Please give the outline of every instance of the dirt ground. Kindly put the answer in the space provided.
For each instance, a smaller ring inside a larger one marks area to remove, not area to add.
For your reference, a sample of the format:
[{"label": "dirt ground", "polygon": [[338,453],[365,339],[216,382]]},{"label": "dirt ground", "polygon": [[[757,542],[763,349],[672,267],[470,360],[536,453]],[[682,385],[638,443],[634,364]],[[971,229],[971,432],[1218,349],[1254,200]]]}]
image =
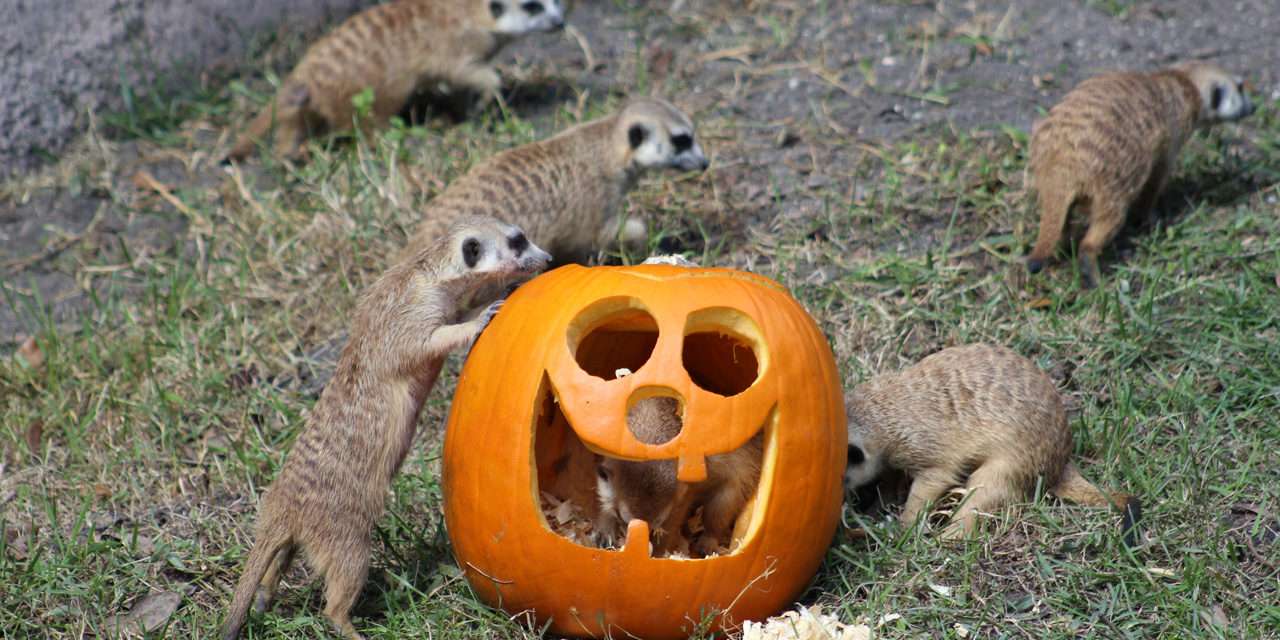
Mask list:
[{"label": "dirt ground", "polygon": [[[303,166],[256,158],[233,170],[216,164],[236,131],[301,53],[308,33],[281,37],[224,86],[205,86],[188,119],[140,112],[130,117],[169,124],[143,137],[125,137],[107,113],[57,164],[0,186],[0,442],[1,533],[0,566],[30,591],[0,592],[0,622],[70,638],[165,591],[184,595],[170,635],[214,630],[252,538],[255,507],[319,392],[345,335],[345,312],[418,218],[415,208],[476,160],[596,113],[630,95],[661,93],[691,112],[712,167],[703,175],[653,175],[630,194],[629,210],[647,218],[658,249],[679,250],[704,263],[748,268],[786,284],[826,331],[846,382],[903,365],[947,345],[983,339],[1008,344],[1046,368],[1068,398],[1081,468],[1092,478],[1152,496],[1148,544],[1135,554],[1120,550],[1110,514],[1038,501],[985,547],[957,552],[920,537],[880,538],[874,556],[838,540],[808,597],[852,603],[850,613],[903,611],[902,637],[956,637],[954,621],[1025,637],[1144,634],[1181,637],[1228,616],[1243,629],[1274,623],[1277,480],[1276,427],[1276,287],[1280,282],[1275,212],[1280,191],[1280,3],[1268,0],[1221,3],[1106,0],[995,2],[672,0],[648,3],[582,0],[570,14],[571,30],[521,40],[498,56],[515,119],[489,112],[457,127],[432,117],[397,149],[386,132],[375,144],[336,143]],[[1079,80],[1104,70],[1158,67],[1189,56],[1213,60],[1244,75],[1262,108],[1253,119],[1195,138],[1159,209],[1174,222],[1138,236],[1136,258],[1127,239],[1103,255],[1103,288],[1081,292],[1065,259],[1024,287],[1008,287],[1002,272],[1024,251],[1037,223],[1021,187],[1022,148],[1033,120]],[[494,627],[521,639],[534,633],[483,607],[461,585],[439,517],[438,449],[460,358],[452,359],[426,404],[418,448],[398,479],[379,538],[378,567],[358,618],[396,633],[468,638]],[[318,589],[293,589],[266,624],[282,638],[322,629]],[[43,370],[17,347],[33,334],[50,346]],[[62,553],[24,555],[54,540]],[[847,508],[844,531],[859,526]]]},{"label": "dirt ground", "polygon": [[[719,215],[727,217],[730,244],[752,225],[778,225],[811,216],[822,202],[816,191],[853,192],[852,167],[866,158],[869,146],[888,140],[925,139],[939,127],[961,130],[1013,127],[1026,133],[1036,116],[1081,79],[1103,70],[1158,67],[1185,57],[1207,58],[1243,74],[1263,100],[1280,98],[1280,5],[1266,0],[1232,3],[1233,18],[1224,22],[1215,4],[1185,0],[1173,2],[822,2],[746,2],[677,0],[624,10],[612,2],[581,2],[570,19],[585,40],[586,48],[572,37],[526,39],[501,55],[520,115],[533,120],[573,100],[574,92],[637,91],[649,86],[680,86],[686,89],[671,98],[695,112],[700,126],[716,133],[707,143],[714,159]],[[168,206],[139,207],[129,198],[131,177],[142,167],[173,189],[219,181],[223,174],[198,147],[226,141],[206,124],[190,129],[178,153],[148,142],[93,139],[80,146],[111,145],[113,161],[54,167],[0,190],[0,266],[9,303],[0,307],[0,339],[10,344],[40,322],[37,299],[47,307],[55,324],[74,324],[92,304],[90,292],[107,281],[84,272],[92,255],[96,274],[142,255],[174,251],[189,220]],[[919,233],[905,249],[918,251],[931,237]],[[291,58],[286,52],[273,65],[283,74]],[[520,89],[521,78],[535,80],[533,89]]]}]

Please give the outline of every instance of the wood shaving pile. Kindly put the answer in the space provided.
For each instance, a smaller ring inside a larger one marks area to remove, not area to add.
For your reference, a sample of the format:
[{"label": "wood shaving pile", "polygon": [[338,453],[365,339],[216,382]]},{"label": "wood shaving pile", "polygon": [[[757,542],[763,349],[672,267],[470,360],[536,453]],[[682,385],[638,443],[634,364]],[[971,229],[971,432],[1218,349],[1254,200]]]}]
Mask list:
[{"label": "wood shaving pile", "polygon": [[802,607],[770,618],[763,622],[746,622],[743,627],[742,640],[869,640],[873,637],[871,628],[865,624],[857,624],[851,625],[840,622],[838,618],[829,614],[822,614],[820,605],[807,608]]},{"label": "wood shaving pile", "polygon": [[541,492],[541,508],[545,518],[553,532],[577,544],[585,546],[595,546],[592,536],[592,523],[579,506],[568,500],[561,500],[546,492]]}]

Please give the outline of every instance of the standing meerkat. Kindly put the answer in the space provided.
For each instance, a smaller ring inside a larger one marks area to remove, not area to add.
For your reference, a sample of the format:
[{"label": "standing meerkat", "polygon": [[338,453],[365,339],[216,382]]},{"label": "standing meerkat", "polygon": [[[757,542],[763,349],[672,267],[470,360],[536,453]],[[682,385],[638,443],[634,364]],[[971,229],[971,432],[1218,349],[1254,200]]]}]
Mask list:
[{"label": "standing meerkat", "polygon": [[911,487],[900,520],[912,525],[924,509],[950,489],[963,484],[970,493],[942,535],[949,539],[973,533],[978,512],[988,512],[1030,496],[1040,479],[1059,498],[1089,506],[1113,506],[1122,511],[1125,543],[1133,546],[1133,527],[1140,514],[1139,501],[1124,493],[1104,493],[1082,476],[1070,459],[1072,439],[1063,402],[1052,380],[1029,360],[1004,347],[978,344],[944,349],[899,372],[880,375],[854,389],[847,405],[849,442],[845,485],[850,489],[867,485],[887,467],[903,471],[912,478]]},{"label": "standing meerkat", "polygon": [[433,199],[423,212],[423,219],[407,245],[407,252],[428,244],[460,214],[483,213],[524,227],[531,240],[550,251],[560,263],[582,263],[620,238],[625,246],[643,245],[646,226],[639,220],[623,220],[624,197],[644,171],[653,169],[704,170],[709,166],[689,117],[667,101],[652,97],[631,101],[617,113],[567,129],[556,136],[501,152],[470,170]]},{"label": "standing meerkat", "polygon": [[368,130],[385,126],[391,118],[400,112],[415,92],[435,81],[480,93],[486,99],[500,99],[501,79],[489,61],[508,41],[521,34],[562,28],[565,20],[558,0],[395,0],[369,8],[355,15],[313,44],[281,85],[272,102],[250,122],[226,159],[240,160],[248,156],[274,123],[277,154],[296,157],[309,133],[319,130],[345,131],[351,129],[356,112],[351,99],[366,89],[372,89],[374,98],[369,119],[361,126]]},{"label": "standing meerkat", "polygon": [[348,614],[365,581],[370,557],[370,532],[384,508],[385,495],[413,442],[419,412],[449,352],[470,344],[497,311],[500,302],[474,298],[475,292],[527,278],[545,267],[551,257],[530,242],[519,228],[490,218],[473,217],[457,220],[444,238],[388,269],[358,301],[349,339],[336,368],[278,476],[263,498],[255,544],[248,556],[225,623],[223,639],[237,638],[252,603],[259,612],[269,605],[281,576],[286,572],[298,546],[326,581],[326,615],[339,632],[350,638],[360,638]]},{"label": "standing meerkat", "polygon": [[1070,208],[1077,206],[1088,211],[1088,228],[1079,248],[1083,285],[1092,289],[1099,280],[1097,256],[1123,226],[1129,208],[1144,216],[1149,215],[1174,166],[1180,149],[1196,128],[1204,128],[1218,122],[1238,120],[1254,112],[1241,79],[1210,63],[1190,63],[1151,73],[1114,73],[1087,79],[1070,92],[1033,127],[1028,171],[1038,195],[1041,219],[1037,242],[1026,260],[1028,271],[1038,273],[1057,248]]},{"label": "standing meerkat", "polygon": [[[735,520],[755,491],[760,477],[763,452],[763,435],[758,434],[735,451],[707,457],[707,479],[689,486],[677,481],[676,460],[634,461],[599,456],[597,466],[597,492],[600,509],[592,530],[601,546],[612,546],[616,531],[634,518],[647,521],[657,541],[655,555],[667,553],[697,505],[703,505],[703,533],[690,545],[694,553],[704,557],[729,544]],[[628,427],[639,440],[648,444],[659,444],[673,439],[682,429],[681,408],[676,398],[656,397],[636,402],[628,412]]]}]

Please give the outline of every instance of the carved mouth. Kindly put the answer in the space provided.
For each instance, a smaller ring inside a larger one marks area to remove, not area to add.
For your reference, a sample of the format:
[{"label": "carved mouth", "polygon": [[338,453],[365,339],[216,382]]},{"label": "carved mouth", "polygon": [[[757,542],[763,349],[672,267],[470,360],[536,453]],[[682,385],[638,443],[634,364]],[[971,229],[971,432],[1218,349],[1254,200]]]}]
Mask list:
[{"label": "carved mouth", "polygon": [[[562,410],[549,376],[545,373],[538,392],[533,455],[536,483],[532,498],[540,503],[544,527],[582,546],[617,551],[617,547],[601,543],[626,540],[623,549],[649,545],[645,535],[650,531],[666,530],[659,544],[644,550],[646,556],[686,559],[703,557],[691,549],[700,532],[701,505],[694,504],[683,522],[649,523],[643,534],[596,530],[602,506],[596,492],[599,452],[593,451],[582,441]],[[659,338],[657,323],[636,300],[624,300],[572,331],[571,342],[577,364],[588,374],[608,381],[638,371],[649,359]],[[723,331],[709,330],[707,320],[694,313],[685,327],[683,350],[685,370],[700,390],[729,398],[752,386],[762,366],[750,341]],[[752,496],[736,516],[732,532],[713,555],[734,555],[754,537],[768,499],[768,482],[759,482]],[[761,426],[764,442],[761,478],[772,468],[775,409]],[[674,390],[644,386],[633,393],[628,405],[653,396],[680,397]],[[619,415],[620,428],[625,420]]]}]

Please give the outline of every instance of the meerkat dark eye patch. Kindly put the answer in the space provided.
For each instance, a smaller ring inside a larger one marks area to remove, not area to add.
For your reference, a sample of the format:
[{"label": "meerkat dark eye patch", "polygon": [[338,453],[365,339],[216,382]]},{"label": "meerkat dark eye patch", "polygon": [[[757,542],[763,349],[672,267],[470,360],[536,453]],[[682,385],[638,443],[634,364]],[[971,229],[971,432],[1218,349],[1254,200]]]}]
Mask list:
[{"label": "meerkat dark eye patch", "polygon": [[505,8],[503,4],[499,2],[489,2],[489,9],[493,18],[497,19],[497,18],[501,17],[505,10]]},{"label": "meerkat dark eye patch", "polygon": [[688,134],[680,134],[672,137],[671,141],[677,152],[681,152],[689,150],[693,144],[692,136]]},{"label": "meerkat dark eye patch", "polygon": [[647,129],[644,126],[636,124],[638,125],[632,125],[628,131],[629,143],[632,149],[639,147],[644,142],[648,135]]},{"label": "meerkat dark eye patch", "polygon": [[474,268],[480,259],[482,252],[482,245],[476,238],[467,238],[464,242],[462,248],[463,259],[468,268]]},{"label": "meerkat dark eye patch", "polygon": [[524,2],[521,6],[524,11],[530,15],[538,15],[540,14],[545,10],[541,2]]},{"label": "meerkat dark eye patch", "polygon": [[524,251],[528,247],[529,243],[526,236],[522,233],[519,233],[509,238],[508,243],[509,248],[518,254]]},{"label": "meerkat dark eye patch", "polygon": [[597,468],[597,473],[599,478],[608,482],[609,478],[609,474],[608,470],[601,466]]},{"label": "meerkat dark eye patch", "polygon": [[1220,107],[1225,94],[1224,88],[1220,85],[1215,85],[1212,90],[1211,95],[1211,109],[1216,110]]},{"label": "meerkat dark eye patch", "polygon": [[862,464],[865,460],[864,452],[857,445],[849,445],[847,453],[847,465],[853,465]]}]

